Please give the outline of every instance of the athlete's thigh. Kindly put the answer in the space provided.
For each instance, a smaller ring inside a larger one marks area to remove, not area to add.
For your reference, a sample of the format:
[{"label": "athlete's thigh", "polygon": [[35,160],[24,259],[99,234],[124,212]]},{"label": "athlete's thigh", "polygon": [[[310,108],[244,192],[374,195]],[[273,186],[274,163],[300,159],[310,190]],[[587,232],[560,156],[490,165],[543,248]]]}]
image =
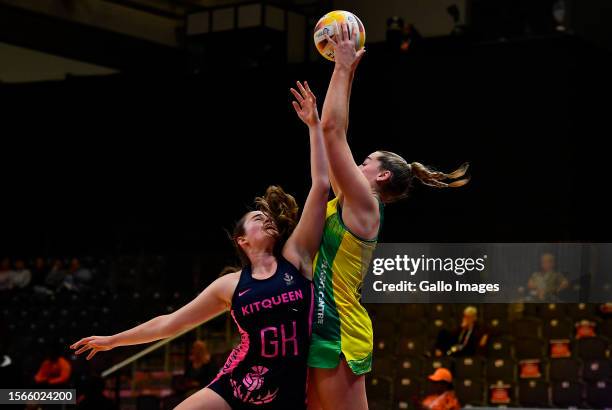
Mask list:
[{"label": "athlete's thigh", "polygon": [[175,409],[182,410],[232,410],[228,403],[218,394],[209,388],[205,388],[193,394],[178,405]]},{"label": "athlete's thigh", "polygon": [[317,369],[313,368],[309,368],[307,398],[308,410],[322,410],[321,405],[318,397],[314,373]]},{"label": "athlete's thigh", "polygon": [[368,407],[365,386],[365,376],[356,376],[343,358],[336,369],[313,369],[312,375],[319,402],[323,410],[366,410]]}]

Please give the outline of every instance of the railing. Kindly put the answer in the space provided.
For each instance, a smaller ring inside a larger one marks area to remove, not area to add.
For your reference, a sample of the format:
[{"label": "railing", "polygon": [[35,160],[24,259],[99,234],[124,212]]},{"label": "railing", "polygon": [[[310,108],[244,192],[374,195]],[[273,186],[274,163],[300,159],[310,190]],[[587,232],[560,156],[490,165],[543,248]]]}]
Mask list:
[{"label": "railing", "polygon": [[[150,346],[117,364],[102,372],[101,375],[104,379],[105,378],[141,358],[163,346],[167,346],[170,342],[191,331],[196,329],[200,325],[198,325],[171,337],[162,340]],[[165,367],[167,367],[167,359],[165,362]]]},{"label": "railing", "polygon": [[[115,387],[115,401],[119,407],[121,399],[121,370],[125,369],[127,366],[131,366],[132,376],[136,373],[136,369],[135,365],[137,361],[147,356],[163,347],[165,350],[163,367],[165,372],[169,372],[170,362],[170,343],[186,335],[191,332],[195,332],[196,339],[201,339],[202,335],[202,324],[199,324],[177,334],[157,342],[136,353],[116,364],[101,372],[101,377],[105,379],[114,375],[116,376]],[[224,344],[226,348],[230,344],[232,335],[231,320],[229,314],[225,314],[225,325],[223,333]],[[132,389],[134,388],[132,384]]]}]

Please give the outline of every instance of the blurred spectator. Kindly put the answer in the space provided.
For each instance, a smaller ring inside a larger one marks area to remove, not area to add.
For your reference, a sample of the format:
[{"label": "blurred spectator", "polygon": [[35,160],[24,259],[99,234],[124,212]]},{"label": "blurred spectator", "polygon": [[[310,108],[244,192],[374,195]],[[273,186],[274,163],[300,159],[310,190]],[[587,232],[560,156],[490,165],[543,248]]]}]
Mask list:
[{"label": "blurred spectator", "polygon": [[461,35],[465,34],[466,30],[466,26],[460,23],[461,18],[460,11],[456,4],[453,4],[447,7],[447,12],[453,20],[453,28],[450,35]]},{"label": "blurred spectator", "polygon": [[26,288],[30,284],[32,276],[30,270],[27,269],[23,260],[19,259],[15,263],[15,269],[11,275],[11,279],[12,287],[20,289]]},{"label": "blurred spectator", "polygon": [[421,405],[423,409],[432,410],[459,410],[461,407],[453,388],[451,372],[445,368],[438,368],[428,378],[427,396],[422,400]]},{"label": "blurred spectator", "polygon": [[396,16],[387,18],[386,42],[386,46],[391,54],[408,52],[409,50],[413,51],[415,46],[416,45],[420,44],[423,38],[419,31],[418,31],[413,23],[405,24],[403,18]]},{"label": "blurred spectator", "polygon": [[404,27],[404,20],[400,17],[394,16],[388,18],[386,24],[387,24],[386,37],[386,44],[389,50],[396,53],[400,50],[401,43],[402,43]]},{"label": "blurred spectator", "polygon": [[12,279],[13,272],[11,269],[10,258],[4,258],[0,263],[0,290],[9,290],[12,286]]},{"label": "blurred spectator", "polygon": [[201,340],[196,340],[193,344],[187,365],[183,375],[175,375],[172,379],[172,386],[173,394],[165,398],[163,408],[173,408],[187,397],[209,384],[214,378],[219,368],[218,364],[213,361],[206,342]]},{"label": "blurred spectator", "polygon": [[62,287],[72,291],[79,291],[85,289],[91,281],[92,277],[91,270],[81,267],[80,261],[76,258],[71,259],[69,268],[64,277],[62,283]]},{"label": "blurred spectator", "polygon": [[206,342],[202,340],[196,340],[193,344],[185,372],[185,378],[186,390],[199,389],[209,384],[214,378],[218,370],[211,361],[211,355]]},{"label": "blurred spectator", "polygon": [[45,279],[45,285],[53,290],[57,290],[62,284],[66,275],[66,272],[63,266],[63,262],[60,259],[56,259],[53,263],[52,267]]},{"label": "blurred spectator", "polygon": [[37,373],[34,378],[38,388],[66,388],[68,387],[72,371],[72,366],[69,361],[61,355],[61,349],[57,343],[50,343],[47,347],[46,355]]},{"label": "blurred spectator", "polygon": [[567,7],[566,0],[556,0],[553,6],[553,16],[555,23],[555,30],[563,33],[566,29],[565,25],[566,23],[566,17],[567,13],[566,11]]},{"label": "blurred spectator", "polygon": [[423,38],[419,31],[416,28],[414,24],[409,24],[404,27],[403,32],[402,41],[400,47],[401,52],[405,53],[409,51],[414,52],[415,48],[420,49],[419,44],[422,42]]},{"label": "blurred spectator", "polygon": [[88,382],[84,394],[77,399],[77,409],[106,410],[112,410],[117,408],[114,402],[108,398],[103,394],[105,386],[105,382],[103,378],[99,376],[92,376]]},{"label": "blurred spectator", "polygon": [[540,301],[546,301],[548,302],[557,300],[557,294],[561,291],[569,286],[569,283],[565,277],[556,270],[555,261],[555,257],[550,253],[545,253],[541,255],[540,262],[540,271],[533,273],[529,279],[528,283],[528,287],[535,298]]},{"label": "blurred spectator", "polygon": [[452,356],[472,356],[480,352],[484,351],[488,340],[488,333],[484,327],[477,322],[477,307],[469,306],[464,309],[461,326],[451,331],[445,329],[441,330],[436,341],[435,354],[438,357],[445,355]]},{"label": "blurred spectator", "polygon": [[34,265],[31,270],[32,274],[32,285],[34,286],[43,285],[46,277],[48,273],[48,268],[45,261],[43,257],[37,257],[35,260]]},{"label": "blurred spectator", "polygon": [[77,258],[72,258],[70,266],[69,271],[74,277],[78,285],[87,285],[92,281],[93,277],[92,272],[88,269],[82,266],[80,262]]}]

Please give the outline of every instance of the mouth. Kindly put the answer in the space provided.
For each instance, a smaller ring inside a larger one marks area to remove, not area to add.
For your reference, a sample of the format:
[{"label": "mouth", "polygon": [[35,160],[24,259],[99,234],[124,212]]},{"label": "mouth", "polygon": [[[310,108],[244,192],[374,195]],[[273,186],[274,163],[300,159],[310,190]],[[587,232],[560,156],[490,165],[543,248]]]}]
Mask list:
[{"label": "mouth", "polygon": [[271,236],[275,237],[279,235],[279,233],[277,229],[274,224],[270,222],[266,222],[263,226],[264,231]]}]

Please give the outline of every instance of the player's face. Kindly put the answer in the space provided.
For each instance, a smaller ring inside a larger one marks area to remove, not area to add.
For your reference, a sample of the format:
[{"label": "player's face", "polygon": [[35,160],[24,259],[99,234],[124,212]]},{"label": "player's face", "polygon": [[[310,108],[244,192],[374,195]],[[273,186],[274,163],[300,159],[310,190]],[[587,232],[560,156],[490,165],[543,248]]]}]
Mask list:
[{"label": "player's face", "polygon": [[247,216],[244,227],[245,229],[245,236],[248,241],[253,244],[257,244],[276,239],[278,232],[273,220],[260,211],[251,211]]},{"label": "player's face", "polygon": [[374,183],[381,173],[381,168],[380,170],[381,163],[377,158],[381,155],[379,152],[375,152],[366,157],[366,158],[359,167],[361,171],[366,177],[371,184]]}]

